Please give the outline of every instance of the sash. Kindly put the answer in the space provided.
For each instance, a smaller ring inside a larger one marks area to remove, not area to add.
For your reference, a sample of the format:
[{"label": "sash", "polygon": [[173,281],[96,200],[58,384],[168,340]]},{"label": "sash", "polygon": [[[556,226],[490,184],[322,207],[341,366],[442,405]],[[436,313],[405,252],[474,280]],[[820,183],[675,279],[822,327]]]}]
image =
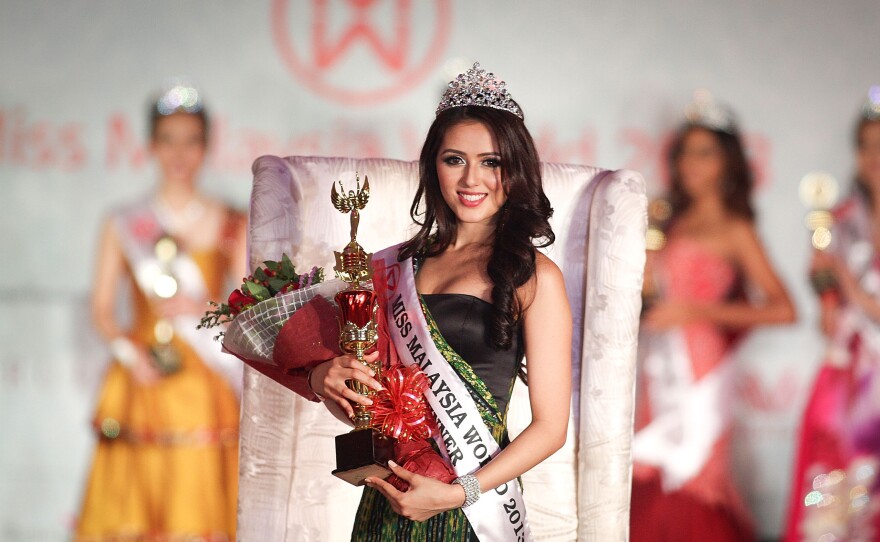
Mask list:
[{"label": "sash", "polygon": [[[840,435],[849,453],[873,448],[880,421],[877,414],[880,410],[880,324],[869,316],[856,304],[844,303],[841,307],[834,333],[829,342],[825,358],[826,363],[849,372],[853,387],[847,405],[843,408]],[[842,205],[838,212],[840,220],[832,228],[832,242],[829,250],[842,261],[857,279],[861,288],[875,299],[880,298],[880,259],[871,240],[873,233],[873,224],[868,203],[861,195],[856,195]],[[860,347],[852,349],[856,337]]]},{"label": "sash", "polygon": [[[842,204],[836,213],[839,221],[832,226],[832,241],[828,251],[845,263],[848,268],[858,280],[861,288],[874,297],[880,296],[880,270],[878,270],[878,257],[870,240],[873,235],[873,229],[869,203],[859,193]],[[851,362],[849,348],[849,343],[854,335],[858,335],[875,358],[880,357],[880,326],[855,305],[843,305],[834,336],[831,338],[827,361],[839,367],[846,366]]]},{"label": "sash", "polygon": [[677,490],[700,472],[710,457],[715,444],[727,428],[730,421],[730,384],[733,373],[732,353],[728,353],[713,371],[694,382],[691,362],[682,331],[675,329],[645,338],[644,343],[646,353],[642,361],[643,377],[647,386],[652,420],[634,435],[632,443],[633,460],[660,469],[663,489],[667,492]]},{"label": "sash", "polygon": [[[484,421],[474,400],[465,385],[437,347],[432,337],[416,287],[412,259],[398,263],[398,244],[373,255],[373,261],[377,274],[385,281],[387,290],[382,300],[386,311],[388,332],[402,363],[407,366],[418,365],[425,374],[431,384],[425,395],[438,421],[440,432],[435,438],[442,455],[459,476],[474,473],[502,450]],[[532,541],[519,481],[513,480],[485,492],[477,502],[463,509],[474,531],[481,542]]]},{"label": "sash", "polygon": [[[155,242],[167,231],[148,199],[121,212],[115,217],[124,255],[134,275],[135,283],[147,299],[156,299],[154,288],[155,281],[164,274],[163,268],[155,253]],[[197,329],[201,319],[194,315],[179,315],[168,320],[173,325],[174,335],[182,340],[212,369],[224,376],[240,397],[242,384],[242,366],[235,357],[222,352],[209,329]],[[178,247],[176,255],[168,264],[167,269],[177,281],[177,292],[196,299],[206,298],[207,290],[202,273],[195,261]]]}]

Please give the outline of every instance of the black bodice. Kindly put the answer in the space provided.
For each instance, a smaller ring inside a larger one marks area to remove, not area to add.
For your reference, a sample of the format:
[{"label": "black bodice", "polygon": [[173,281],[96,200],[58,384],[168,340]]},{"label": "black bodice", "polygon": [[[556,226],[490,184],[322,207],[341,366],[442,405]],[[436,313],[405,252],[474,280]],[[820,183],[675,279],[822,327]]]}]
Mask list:
[{"label": "black bodice", "polygon": [[512,386],[520,367],[524,354],[522,331],[521,326],[517,331],[515,344],[508,350],[497,350],[493,347],[490,334],[491,304],[469,294],[422,294],[423,299],[441,333],[452,349],[462,357],[471,367],[476,375],[484,382],[495,399],[502,415],[506,414]]}]

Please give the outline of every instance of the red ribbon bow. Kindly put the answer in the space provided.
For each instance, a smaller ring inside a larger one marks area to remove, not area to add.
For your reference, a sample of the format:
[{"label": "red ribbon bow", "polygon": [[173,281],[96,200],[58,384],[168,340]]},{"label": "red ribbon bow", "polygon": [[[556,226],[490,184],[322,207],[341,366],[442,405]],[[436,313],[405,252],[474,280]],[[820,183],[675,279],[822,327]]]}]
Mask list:
[{"label": "red ribbon bow", "polygon": [[416,366],[406,367],[402,365],[397,365],[386,371],[382,378],[383,389],[377,392],[373,399],[372,412],[373,412],[372,427],[380,431],[388,437],[397,439],[399,443],[430,438],[437,432],[436,422],[423,394],[430,384],[423,372]]}]

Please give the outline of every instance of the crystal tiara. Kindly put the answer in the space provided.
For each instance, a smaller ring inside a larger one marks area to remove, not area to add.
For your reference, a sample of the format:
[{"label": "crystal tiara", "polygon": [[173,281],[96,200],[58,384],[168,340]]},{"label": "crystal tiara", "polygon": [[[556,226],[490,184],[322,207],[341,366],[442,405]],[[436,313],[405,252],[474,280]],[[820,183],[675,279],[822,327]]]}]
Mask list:
[{"label": "crystal tiara", "polygon": [[737,133],[737,125],[735,117],[731,110],[717,102],[709,91],[705,89],[699,89],[694,92],[694,98],[692,103],[685,107],[684,114],[687,123],[693,126],[697,126],[730,134]]},{"label": "crystal tiara", "polygon": [[469,106],[476,106],[489,107],[509,112],[524,120],[524,116],[517,103],[513,100],[505,87],[505,82],[497,79],[494,74],[480,67],[480,63],[476,62],[467,72],[460,74],[450,82],[439,103],[436,114],[451,108]]},{"label": "crystal tiara", "polygon": [[880,120],[880,86],[872,86],[869,90],[867,99],[863,107],[862,112],[863,118],[873,121]]},{"label": "crystal tiara", "polygon": [[193,85],[177,80],[173,80],[170,84],[166,86],[162,93],[156,101],[155,106],[157,112],[162,115],[169,115],[180,112],[185,113],[197,113],[203,110],[204,105],[199,92]]}]

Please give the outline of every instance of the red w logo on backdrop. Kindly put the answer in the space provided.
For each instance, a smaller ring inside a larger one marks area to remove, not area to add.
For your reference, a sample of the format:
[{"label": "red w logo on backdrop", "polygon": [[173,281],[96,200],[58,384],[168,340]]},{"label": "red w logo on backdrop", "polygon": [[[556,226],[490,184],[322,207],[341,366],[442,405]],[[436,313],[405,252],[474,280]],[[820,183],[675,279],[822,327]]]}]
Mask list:
[{"label": "red w logo on backdrop", "polygon": [[412,88],[424,80],[442,57],[450,30],[450,0],[317,0],[294,2],[287,0],[274,0],[272,7],[272,28],[276,47],[282,60],[298,81],[320,96],[350,105],[368,105],[388,100]]},{"label": "red w logo on backdrop", "polygon": [[376,0],[353,0],[349,2],[353,10],[353,22],[334,43],[329,35],[328,28],[329,9],[328,0],[315,0],[314,38],[315,60],[317,66],[322,69],[328,68],[342,56],[358,39],[362,39],[366,45],[373,51],[378,61],[383,63],[390,69],[396,71],[403,69],[409,47],[410,27],[406,22],[411,15],[410,0],[395,0],[394,4],[397,17],[394,24],[396,32],[392,39],[386,43],[369,21],[369,11],[376,6]]}]

